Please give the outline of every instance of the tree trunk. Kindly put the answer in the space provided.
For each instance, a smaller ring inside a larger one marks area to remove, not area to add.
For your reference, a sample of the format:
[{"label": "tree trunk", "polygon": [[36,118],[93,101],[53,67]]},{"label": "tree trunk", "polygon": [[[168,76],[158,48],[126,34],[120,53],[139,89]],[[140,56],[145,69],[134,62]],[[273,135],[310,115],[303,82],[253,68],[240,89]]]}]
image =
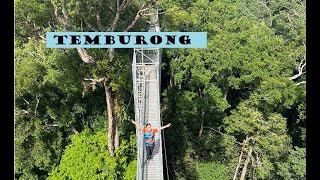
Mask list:
[{"label": "tree trunk", "polygon": [[115,126],[113,115],[113,100],[111,96],[111,91],[105,79],[105,81],[103,82],[106,95],[107,110],[108,116],[108,149],[111,156],[113,156],[114,146],[115,130],[114,126]]},{"label": "tree trunk", "polygon": [[115,143],[114,146],[115,144],[115,149],[119,147],[119,133],[118,128],[116,125],[115,132]]},{"label": "tree trunk", "polygon": [[206,109],[202,108],[201,115],[201,124],[199,133],[199,137],[201,138],[203,131],[204,117],[205,113],[205,110]]},{"label": "tree trunk", "polygon": [[170,83],[169,84],[171,88],[174,86],[175,86],[174,75],[172,71],[170,73]]},{"label": "tree trunk", "polygon": [[109,48],[109,61],[112,62],[114,57],[114,48]]},{"label": "tree trunk", "polygon": [[118,120],[117,115],[121,113],[121,106],[118,98],[114,98],[114,106],[113,110],[114,110],[113,112],[115,117],[114,120],[115,135],[114,140],[115,138],[115,149],[119,147],[120,143],[119,142],[119,133],[118,129],[119,125],[118,124]]},{"label": "tree trunk", "polygon": [[246,173],[248,164],[250,161],[252,153],[252,146],[250,146],[249,149],[249,151],[248,151],[246,159],[244,163],[244,167],[243,167],[241,175],[240,180],[244,180],[245,178]]},{"label": "tree trunk", "polygon": [[79,134],[79,133],[74,126],[72,126],[72,130],[75,134]]},{"label": "tree trunk", "polygon": [[236,179],[238,172],[241,162],[243,154],[243,150],[241,150],[241,153],[239,157],[238,163],[236,167],[235,173],[233,179],[234,180]]},{"label": "tree trunk", "polygon": [[228,86],[228,82],[226,82],[223,89],[223,97],[226,101],[227,97],[229,88]]}]

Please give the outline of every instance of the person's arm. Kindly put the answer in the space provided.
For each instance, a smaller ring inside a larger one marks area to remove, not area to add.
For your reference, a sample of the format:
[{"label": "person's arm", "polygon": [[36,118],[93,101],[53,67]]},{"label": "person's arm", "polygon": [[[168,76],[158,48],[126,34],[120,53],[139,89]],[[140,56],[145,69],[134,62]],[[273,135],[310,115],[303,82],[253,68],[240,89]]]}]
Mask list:
[{"label": "person's arm", "polygon": [[157,128],[158,132],[159,131],[163,129],[167,128],[171,126],[171,123],[168,124],[164,126],[160,127]]},{"label": "person's arm", "polygon": [[141,130],[144,128],[141,126],[136,122],[132,120],[130,121],[140,130]]}]

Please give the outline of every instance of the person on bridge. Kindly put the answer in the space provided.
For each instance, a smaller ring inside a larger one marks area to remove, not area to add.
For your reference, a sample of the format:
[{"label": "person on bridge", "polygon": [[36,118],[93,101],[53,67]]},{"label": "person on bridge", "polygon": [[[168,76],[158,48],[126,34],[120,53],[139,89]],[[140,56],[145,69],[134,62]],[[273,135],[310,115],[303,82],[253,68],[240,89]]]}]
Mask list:
[{"label": "person on bridge", "polygon": [[171,123],[170,123],[165,126],[156,128],[152,128],[150,123],[147,123],[145,128],[144,128],[134,121],[132,119],[131,121],[144,135],[145,144],[147,153],[147,160],[148,162],[151,158],[151,154],[152,155],[155,144],[155,138],[154,140],[155,134],[161,130],[171,126]]}]

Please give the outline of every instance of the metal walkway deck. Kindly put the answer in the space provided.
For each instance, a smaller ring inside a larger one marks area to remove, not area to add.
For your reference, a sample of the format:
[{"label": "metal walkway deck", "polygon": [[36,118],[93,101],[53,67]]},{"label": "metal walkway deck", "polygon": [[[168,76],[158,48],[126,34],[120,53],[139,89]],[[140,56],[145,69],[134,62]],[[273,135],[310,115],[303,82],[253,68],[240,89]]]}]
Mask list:
[{"label": "metal walkway deck", "polygon": [[[146,123],[150,123],[154,127],[158,127],[161,125],[160,112],[160,76],[161,50],[158,48],[146,49],[134,49],[132,68],[134,94],[135,114],[135,119],[140,125],[145,126]],[[143,134],[137,130],[137,142],[138,156],[137,163],[137,173],[136,180],[163,180],[163,170],[162,143],[161,132],[155,134],[156,143],[153,152],[152,158],[147,165],[144,163],[146,159],[146,152],[144,144]],[[149,31],[156,32],[160,31],[157,12],[155,15],[150,17],[150,26]]]}]

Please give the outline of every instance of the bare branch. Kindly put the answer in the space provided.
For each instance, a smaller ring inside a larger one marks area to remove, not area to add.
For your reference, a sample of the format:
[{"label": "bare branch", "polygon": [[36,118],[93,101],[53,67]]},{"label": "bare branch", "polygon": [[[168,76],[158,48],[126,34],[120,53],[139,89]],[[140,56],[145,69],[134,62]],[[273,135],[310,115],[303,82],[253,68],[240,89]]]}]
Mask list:
[{"label": "bare branch", "polygon": [[[210,127],[202,127],[205,128],[210,129],[218,133],[223,136],[227,135],[225,134],[220,131]],[[235,143],[241,145],[243,145],[243,143],[238,142],[234,140]]]},{"label": "bare branch", "polygon": [[[72,31],[72,26],[69,20],[69,18],[68,14],[66,10],[65,0],[61,0],[62,4],[62,8],[63,18],[58,14],[58,9],[56,5],[51,1],[52,6],[53,4],[55,16],[57,17],[61,24],[62,23],[64,26],[64,30],[67,31]],[[77,48],[77,51],[79,55],[83,62],[90,64],[96,64],[96,59],[91,56],[90,56],[86,50],[87,49],[81,48]],[[85,17],[84,20],[86,20]],[[87,24],[89,24],[88,22]],[[93,28],[92,26],[91,28]]]},{"label": "bare branch", "polygon": [[55,127],[59,127],[59,125],[55,124],[51,124],[53,125],[49,125],[47,126]]},{"label": "bare branch", "polygon": [[[133,1],[131,0],[123,0],[120,6],[120,0],[117,0],[117,9],[114,20],[113,21],[111,25],[107,30],[107,31],[112,32],[115,30],[120,18],[120,16],[123,12],[130,4]],[[141,15],[141,13],[147,10],[148,9],[143,9],[145,6],[145,2],[141,7],[137,14],[135,18],[130,25],[126,28],[124,32],[126,32],[128,31],[134,26]],[[109,56],[109,61],[112,61],[114,57],[114,48],[109,48],[107,52]],[[100,26],[99,23],[98,25]]]},{"label": "bare branch", "polygon": [[101,19],[100,14],[97,14],[96,16],[98,27],[100,31],[106,31],[106,30],[102,24],[102,20]]},{"label": "bare branch", "polygon": [[[55,124],[49,124],[45,123],[45,128],[56,127],[63,127],[61,125]],[[79,134],[79,131],[73,126],[71,126],[71,129],[73,133],[78,134]]]},{"label": "bare branch", "polygon": [[297,86],[301,84],[306,84],[306,81],[301,81],[303,82],[296,83]]},{"label": "bare branch", "polygon": [[81,13],[80,16],[81,14],[81,20],[82,18],[84,22],[90,30],[92,30],[96,32],[99,31],[95,28],[93,28],[95,27],[91,25],[86,17]]},{"label": "bare branch", "polygon": [[26,99],[22,99],[28,104],[29,106],[29,103]]},{"label": "bare branch", "polygon": [[[33,21],[33,27],[36,32],[36,33],[40,38],[42,41],[42,42],[46,42],[46,38],[41,34],[41,27],[37,26],[34,20]],[[27,20],[25,22],[28,26],[29,24],[30,23],[32,22],[28,21],[26,17],[25,19]],[[51,28],[49,21],[48,23]]]},{"label": "bare branch", "polygon": [[37,35],[40,37],[41,41],[45,43],[46,42],[46,38],[39,32],[37,32]]},{"label": "bare branch", "polygon": [[261,1],[260,2],[261,4],[266,7],[269,12],[270,10],[266,3],[265,3]]},{"label": "bare branch", "polygon": [[226,135],[220,131],[210,127],[202,127],[205,128],[210,129],[218,133],[223,136]]},{"label": "bare branch", "polygon": [[303,71],[306,65],[306,62],[304,57],[300,62],[297,68],[298,68],[298,74],[296,74],[291,77],[288,78],[291,80],[293,80],[298,78],[305,73],[307,72]]},{"label": "bare branch", "polygon": [[79,134],[79,133],[74,126],[72,126],[72,130],[75,134]]},{"label": "bare branch", "polygon": [[26,110],[22,110],[22,112],[26,113],[24,114],[28,114],[30,113]]},{"label": "bare branch", "polygon": [[100,0],[99,3],[99,8],[98,6],[97,11],[96,18],[98,27],[100,31],[106,31],[102,23],[101,14],[102,4],[102,0]]},{"label": "bare branch", "polygon": [[290,23],[292,23],[292,21],[290,17],[290,14],[287,15],[287,16]]},{"label": "bare branch", "polygon": [[107,31],[112,32],[115,30],[119,20],[120,16],[123,12],[130,4],[133,1],[131,0],[123,0],[121,4],[122,5],[118,5],[120,4],[119,0],[117,0],[117,9],[114,20],[113,21],[111,25],[107,30]]},{"label": "bare branch", "polygon": [[114,19],[111,25],[107,30],[107,31],[112,32],[116,29],[115,28],[120,16],[120,7],[119,3],[120,5],[120,0],[117,0],[117,6],[116,10],[117,8],[116,13]]},{"label": "bare branch", "polygon": [[66,22],[67,21],[68,21],[69,18],[67,13],[66,8],[65,0],[61,0],[62,4],[62,10],[63,16]]},{"label": "bare branch", "polygon": [[299,17],[301,16],[294,10],[293,9],[294,15],[295,15]]},{"label": "bare branch", "polygon": [[120,4],[120,0],[117,0],[116,4],[117,2],[116,6],[117,4],[117,11],[118,11]]},{"label": "bare branch", "polygon": [[123,0],[120,6],[120,10],[119,8],[120,12],[122,12],[131,4],[132,0]]},{"label": "bare branch", "polygon": [[39,99],[40,98],[36,97],[36,101],[37,101],[35,108],[35,112],[34,113],[36,117],[37,114],[37,110],[39,103]]},{"label": "bare branch", "polygon": [[137,13],[134,19],[128,27],[126,28],[124,32],[126,32],[130,30],[136,23],[141,16],[142,14],[142,12],[147,11],[149,8],[142,9],[145,7],[145,4],[143,4],[140,9]]},{"label": "bare branch", "polygon": [[110,10],[115,13],[116,13],[114,9],[110,6],[109,5]]},{"label": "bare branch", "polygon": [[60,127],[60,125],[56,124],[50,124],[48,125],[45,121],[45,128],[52,127]]},{"label": "bare branch", "polygon": [[83,20],[84,19],[80,18],[80,25],[81,31],[84,31],[83,26]]},{"label": "bare branch", "polygon": [[112,32],[115,30],[118,20],[119,22],[120,13],[121,12],[117,11],[114,19],[111,26],[109,27],[107,31]]},{"label": "bare branch", "polygon": [[299,73],[302,73],[300,74],[304,73],[303,70],[306,65],[306,61],[303,65],[302,62],[302,60],[299,66]]},{"label": "bare branch", "polygon": [[48,23],[48,24],[51,29],[54,29],[51,24],[49,20]]},{"label": "bare branch", "polygon": [[92,81],[91,82],[90,84],[94,84],[101,83],[105,81],[105,78],[94,79],[92,78],[84,78],[84,80],[88,81]]},{"label": "bare branch", "polygon": [[51,3],[52,4],[54,9],[54,13],[58,20],[64,27],[65,31],[69,31],[73,30],[71,28],[71,24],[70,24],[68,15],[66,9],[65,1],[63,0],[61,0],[62,6],[62,17],[58,12],[58,8],[54,2],[52,0]]},{"label": "bare branch", "polygon": [[96,64],[96,60],[91,56],[90,56],[86,50],[87,49],[81,48],[77,48],[78,53],[82,60],[83,61],[86,63],[91,64]]},{"label": "bare branch", "polygon": [[165,14],[167,12],[158,12],[160,13],[155,13],[143,14],[145,16],[158,15]]},{"label": "bare branch", "polygon": [[[89,89],[92,88],[92,90],[95,90],[96,88],[96,84],[103,83],[104,83],[106,79],[104,78],[95,79],[91,78],[86,78],[82,79],[85,81],[82,82],[84,87],[82,94],[82,97],[84,97],[86,93],[86,91],[87,93]],[[86,81],[91,81],[89,82]]]},{"label": "bare branch", "polygon": [[241,162],[243,154],[243,150],[242,149],[239,157],[238,162],[238,163],[236,167],[235,173],[233,179],[234,180],[235,180],[238,174],[238,172]]},{"label": "bare branch", "polygon": [[50,1],[53,6],[54,10],[54,13],[58,20],[61,24],[64,24],[64,22],[60,15],[59,15],[57,6],[52,2],[54,1]]},{"label": "bare branch", "polygon": [[288,78],[291,80],[297,79],[299,77],[306,72],[300,73],[299,71],[299,73],[294,75],[294,76]]}]

